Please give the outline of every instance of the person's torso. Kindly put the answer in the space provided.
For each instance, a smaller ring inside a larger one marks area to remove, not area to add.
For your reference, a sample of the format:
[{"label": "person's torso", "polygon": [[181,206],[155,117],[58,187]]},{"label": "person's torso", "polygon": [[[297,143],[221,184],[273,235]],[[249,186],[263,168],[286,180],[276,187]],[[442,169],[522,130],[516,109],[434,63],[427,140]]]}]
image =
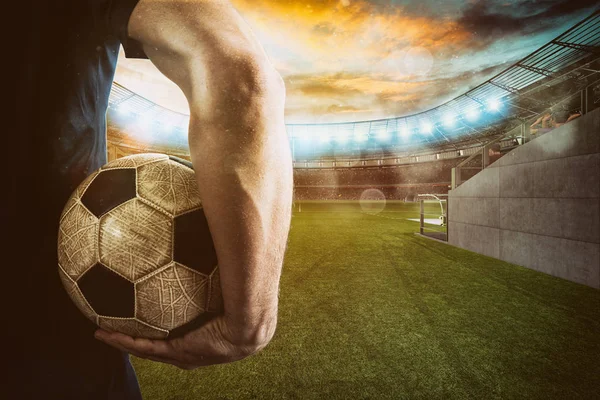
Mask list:
[{"label": "person's torso", "polygon": [[103,348],[96,345],[92,335],[94,327],[72,304],[60,282],[57,271],[57,236],[61,211],[69,196],[83,179],[106,162],[106,111],[120,43],[118,39],[108,33],[102,7],[106,7],[102,1],[63,0],[47,2],[35,2],[27,16],[18,24],[21,34],[17,56],[12,59],[15,76],[13,128],[8,133],[9,168],[5,170],[7,192],[2,209],[2,220],[6,232],[10,232],[8,241],[9,249],[7,259],[11,268],[10,279],[19,279],[19,287],[12,287],[21,298],[12,306],[23,320],[19,322],[19,338],[39,344],[35,350],[39,352],[53,352],[64,348],[65,355],[77,352],[79,347]]}]

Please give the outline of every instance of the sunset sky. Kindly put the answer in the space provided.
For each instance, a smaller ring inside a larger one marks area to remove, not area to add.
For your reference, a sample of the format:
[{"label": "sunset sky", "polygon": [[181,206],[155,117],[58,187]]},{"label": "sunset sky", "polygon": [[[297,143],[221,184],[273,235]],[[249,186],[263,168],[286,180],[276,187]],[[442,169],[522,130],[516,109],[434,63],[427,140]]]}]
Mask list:
[{"label": "sunset sky", "polygon": [[[478,85],[546,43],[592,12],[596,0],[492,0],[488,1],[424,0],[232,0],[234,4],[251,26],[285,81],[287,90],[286,123],[300,123],[352,121],[408,115],[435,107]],[[158,72],[149,60],[127,60],[121,53],[115,81],[158,104],[178,112],[188,113],[187,103],[179,89]]]}]

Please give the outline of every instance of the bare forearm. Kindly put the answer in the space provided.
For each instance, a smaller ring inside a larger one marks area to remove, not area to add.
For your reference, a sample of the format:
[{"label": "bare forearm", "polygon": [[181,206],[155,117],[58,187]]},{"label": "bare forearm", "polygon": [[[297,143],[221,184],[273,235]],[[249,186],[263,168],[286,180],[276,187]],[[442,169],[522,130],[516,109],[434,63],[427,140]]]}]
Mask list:
[{"label": "bare forearm", "polygon": [[190,150],[201,197],[219,261],[225,313],[183,336],[165,341],[137,339],[117,333],[100,332],[98,338],[119,349],[143,357],[188,369],[238,360],[255,353],[270,341],[276,327],[279,281],[290,225],[293,185],[291,156],[283,119],[285,92],[282,80],[248,26],[228,0],[140,0],[129,19],[128,36],[142,43],[144,51],[154,65],[180,88],[188,100],[191,118],[189,132]]},{"label": "bare forearm", "polygon": [[[205,108],[195,113],[193,105],[190,126],[190,149],[203,204],[218,255],[226,317],[240,334],[261,335],[271,336],[273,332],[262,332],[261,329],[274,330],[277,311],[279,281],[290,225],[293,184],[291,157],[283,120],[282,104],[274,104],[272,108],[267,107],[269,102],[284,102],[276,97],[250,104],[225,107],[218,112],[207,113]],[[261,338],[245,338],[252,342]]]}]

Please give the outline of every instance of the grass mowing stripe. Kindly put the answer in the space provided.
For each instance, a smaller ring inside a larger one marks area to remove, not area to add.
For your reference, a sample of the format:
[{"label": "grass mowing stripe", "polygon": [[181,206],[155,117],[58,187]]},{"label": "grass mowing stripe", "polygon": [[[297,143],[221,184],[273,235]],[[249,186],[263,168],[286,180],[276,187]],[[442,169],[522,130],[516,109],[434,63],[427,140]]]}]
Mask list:
[{"label": "grass mowing stripe", "polygon": [[188,371],[144,360],[133,359],[145,399],[403,399],[493,399],[516,398],[539,399],[597,399],[600,376],[600,291],[416,236],[414,222],[392,220],[362,213],[330,213],[299,213],[294,215],[281,284],[279,326],[275,337],[267,348],[257,355],[236,363]]}]

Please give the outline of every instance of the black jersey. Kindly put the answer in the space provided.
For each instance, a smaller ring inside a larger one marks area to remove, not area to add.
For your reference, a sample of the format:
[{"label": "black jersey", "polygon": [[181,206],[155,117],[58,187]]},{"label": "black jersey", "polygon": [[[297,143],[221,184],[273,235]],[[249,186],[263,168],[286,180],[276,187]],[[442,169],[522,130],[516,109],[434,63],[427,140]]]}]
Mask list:
[{"label": "black jersey", "polygon": [[14,92],[7,95],[15,107],[10,116],[10,129],[5,127],[2,206],[1,210],[4,253],[3,268],[10,268],[5,280],[14,301],[8,306],[17,316],[8,318],[13,343],[24,359],[66,360],[90,358],[90,364],[101,364],[100,359],[122,358],[122,354],[92,338],[95,327],[74,305],[63,288],[57,272],[57,240],[60,215],[68,197],[85,177],[106,163],[106,113],[120,46],[124,46],[127,57],[145,57],[140,44],[127,38],[127,27],[130,16],[138,0],[47,0],[27,3],[17,21],[9,21],[20,46],[14,55],[5,50],[4,64],[10,63],[13,73],[4,78],[13,81]]}]

